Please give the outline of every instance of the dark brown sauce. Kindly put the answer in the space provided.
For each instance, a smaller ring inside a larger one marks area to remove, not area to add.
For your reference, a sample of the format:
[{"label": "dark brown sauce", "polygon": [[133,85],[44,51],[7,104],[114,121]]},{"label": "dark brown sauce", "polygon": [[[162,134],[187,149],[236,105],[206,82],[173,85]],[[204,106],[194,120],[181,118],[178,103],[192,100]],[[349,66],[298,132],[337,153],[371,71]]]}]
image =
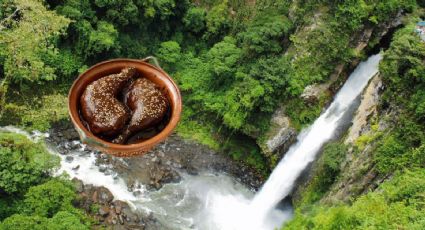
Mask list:
[{"label": "dark brown sauce", "polygon": [[[149,139],[155,136],[161,132],[165,128],[169,122],[171,117],[171,113],[170,100],[167,96],[166,90],[164,87],[160,87],[156,84],[156,88],[164,95],[167,102],[167,106],[165,114],[163,118],[156,124],[150,127],[141,130],[131,134],[128,138],[123,144],[135,144]],[[113,135],[95,134],[90,130],[90,127],[87,122],[82,115],[81,106],[80,101],[78,105],[79,111],[79,115],[80,119],[85,127],[96,136],[104,141],[113,143],[113,140],[120,136],[124,130],[118,133]],[[144,78],[143,75],[137,72],[136,77],[130,79],[120,91],[116,98],[125,105],[129,112],[130,110],[124,101],[125,95],[128,91],[130,86],[136,79],[140,78]],[[127,121],[127,125],[128,123],[131,121]]]}]

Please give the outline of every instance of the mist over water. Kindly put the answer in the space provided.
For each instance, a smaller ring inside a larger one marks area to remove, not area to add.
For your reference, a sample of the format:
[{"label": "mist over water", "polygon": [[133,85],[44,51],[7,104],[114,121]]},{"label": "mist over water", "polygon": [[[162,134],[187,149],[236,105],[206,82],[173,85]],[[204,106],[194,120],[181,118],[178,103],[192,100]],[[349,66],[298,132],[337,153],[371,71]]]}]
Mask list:
[{"label": "mist over water", "polygon": [[[182,180],[178,183],[165,184],[159,191],[148,191],[141,184],[136,191],[130,191],[123,177],[115,173],[104,174],[96,163],[96,155],[92,152],[88,153],[85,146],[78,141],[61,143],[80,146],[68,155],[73,157],[73,161],[67,161],[66,156],[59,154],[55,146],[49,146],[50,153],[58,155],[61,159],[61,166],[57,173],[59,174],[65,172],[71,176],[80,179],[86,184],[93,184],[97,186],[104,186],[110,190],[116,199],[127,201],[132,208],[147,213],[152,213],[161,223],[164,229],[232,230],[269,230],[280,227],[284,221],[288,220],[293,216],[291,205],[279,203],[292,191],[295,182],[302,172],[314,159],[323,144],[330,140],[345,121],[344,117],[352,113],[352,107],[355,100],[361,93],[369,81],[378,72],[378,64],[382,57],[379,53],[372,56],[366,61],[359,64],[335,97],[334,101],[329,107],[311,126],[300,133],[295,144],[288,151],[285,156],[274,170],[260,191],[256,194],[234,179],[226,174],[211,172],[202,172],[197,175],[189,175],[182,173]],[[29,133],[13,127],[0,127],[0,130],[23,134],[34,141],[44,138],[48,135],[38,132]]]}]

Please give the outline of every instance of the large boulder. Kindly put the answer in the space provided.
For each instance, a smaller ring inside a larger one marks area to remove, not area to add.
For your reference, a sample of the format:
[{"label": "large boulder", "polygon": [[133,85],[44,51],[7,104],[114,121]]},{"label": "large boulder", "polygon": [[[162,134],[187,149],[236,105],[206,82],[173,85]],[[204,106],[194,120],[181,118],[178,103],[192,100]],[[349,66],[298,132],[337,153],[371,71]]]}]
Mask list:
[{"label": "large boulder", "polygon": [[[338,80],[340,77],[344,77],[346,75],[345,70],[345,65],[343,64],[339,64],[334,70],[327,81],[325,83],[319,84],[315,84],[309,85],[304,88],[303,92],[300,96],[304,101],[311,104],[319,102],[319,98],[323,95],[329,90],[332,94],[334,90],[334,88],[333,90],[334,85]],[[338,87],[335,88],[339,88],[339,85]]]},{"label": "large boulder", "polygon": [[295,141],[297,133],[295,129],[291,126],[289,117],[285,116],[285,111],[283,107],[276,110],[272,117],[270,122],[271,124],[269,130],[265,133],[263,137],[258,139],[258,143],[261,148],[263,153],[272,161],[272,164],[277,163],[278,160],[282,158],[283,155],[288,149]]},{"label": "large boulder", "polygon": [[102,204],[107,204],[111,202],[114,198],[114,197],[110,191],[106,188],[102,186],[101,187],[97,187],[93,193],[92,198],[93,201]]}]

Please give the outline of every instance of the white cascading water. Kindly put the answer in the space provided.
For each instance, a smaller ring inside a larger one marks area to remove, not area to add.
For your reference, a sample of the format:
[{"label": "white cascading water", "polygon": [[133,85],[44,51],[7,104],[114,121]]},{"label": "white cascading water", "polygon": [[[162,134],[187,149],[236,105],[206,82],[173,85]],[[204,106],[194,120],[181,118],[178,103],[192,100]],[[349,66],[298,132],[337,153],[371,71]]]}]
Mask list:
[{"label": "white cascading water", "polygon": [[[155,191],[146,191],[142,185],[136,193],[129,191],[123,178],[115,173],[106,174],[95,164],[96,158],[95,153],[85,151],[85,146],[78,141],[61,143],[67,145],[80,146],[68,155],[64,156],[58,153],[56,146],[49,146],[50,152],[61,157],[61,166],[57,173],[65,172],[72,177],[80,178],[84,183],[107,187],[112,193],[116,199],[125,200],[135,209],[145,212],[152,212],[157,219],[163,224],[163,229],[235,230],[268,230],[280,227],[284,221],[290,220],[293,211],[289,205],[284,205],[279,208],[275,208],[292,190],[296,180],[304,169],[314,160],[317,153],[324,143],[333,137],[338,127],[343,123],[342,118],[350,112],[350,107],[370,80],[378,71],[378,64],[382,57],[378,54],[372,56],[365,62],[360,63],[348,79],[329,107],[314,123],[311,127],[303,131],[298,137],[297,143],[293,145],[285,156],[272,173],[270,177],[256,196],[248,189],[227,175],[206,172],[202,172],[195,176],[183,174],[181,183],[166,184],[162,189]],[[45,138],[48,134],[37,132],[29,133],[14,127],[0,127],[0,131],[20,133],[35,141]],[[67,161],[66,157],[73,156],[73,161]]]},{"label": "white cascading water", "polygon": [[297,138],[297,143],[292,146],[276,167],[264,185],[254,198],[250,206],[254,222],[249,225],[251,229],[267,229],[268,219],[270,212],[274,210],[281,200],[288,196],[292,190],[297,179],[305,168],[312,162],[322,146],[334,136],[337,129],[341,124],[344,116],[349,112],[350,107],[361,93],[369,81],[378,71],[379,62],[383,58],[379,53],[370,57],[367,61],[360,63],[337,94],[334,100],[327,110],[314,122],[312,126],[302,132]]}]

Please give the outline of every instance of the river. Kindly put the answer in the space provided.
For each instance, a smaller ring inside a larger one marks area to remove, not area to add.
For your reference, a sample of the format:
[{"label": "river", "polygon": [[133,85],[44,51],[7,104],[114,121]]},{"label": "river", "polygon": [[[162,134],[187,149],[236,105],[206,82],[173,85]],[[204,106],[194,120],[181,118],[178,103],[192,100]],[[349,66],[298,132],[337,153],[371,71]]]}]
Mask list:
[{"label": "river", "polygon": [[[296,180],[314,159],[322,146],[336,135],[339,127],[346,126],[350,121],[355,109],[356,101],[368,82],[378,72],[378,65],[383,56],[379,54],[370,57],[367,61],[360,63],[337,94],[332,103],[312,125],[301,132],[297,138],[297,142],[290,148],[264,185],[257,194],[227,173],[211,170],[204,170],[192,175],[183,170],[179,172],[181,179],[176,183],[168,183],[158,190],[147,189],[145,185],[136,180],[134,189],[129,190],[128,180],[121,174],[114,171],[111,165],[99,165],[96,161],[98,153],[88,150],[86,146],[78,141],[64,141],[61,145],[74,145],[72,152],[66,155],[61,154],[57,146],[49,144],[49,151],[61,158],[61,166],[56,174],[66,173],[81,180],[86,184],[92,184],[98,186],[104,186],[110,190],[116,199],[127,201],[133,209],[146,213],[152,213],[154,217],[158,219],[163,229],[235,230],[241,229],[248,230],[268,230],[280,227],[284,222],[289,220],[293,214],[290,204],[281,202],[294,188]],[[48,134],[38,132],[28,133],[17,128],[7,126],[0,130],[20,133],[35,141],[44,138],[48,138]],[[128,160],[114,159],[128,165]],[[126,174],[132,174],[130,169]]]}]

